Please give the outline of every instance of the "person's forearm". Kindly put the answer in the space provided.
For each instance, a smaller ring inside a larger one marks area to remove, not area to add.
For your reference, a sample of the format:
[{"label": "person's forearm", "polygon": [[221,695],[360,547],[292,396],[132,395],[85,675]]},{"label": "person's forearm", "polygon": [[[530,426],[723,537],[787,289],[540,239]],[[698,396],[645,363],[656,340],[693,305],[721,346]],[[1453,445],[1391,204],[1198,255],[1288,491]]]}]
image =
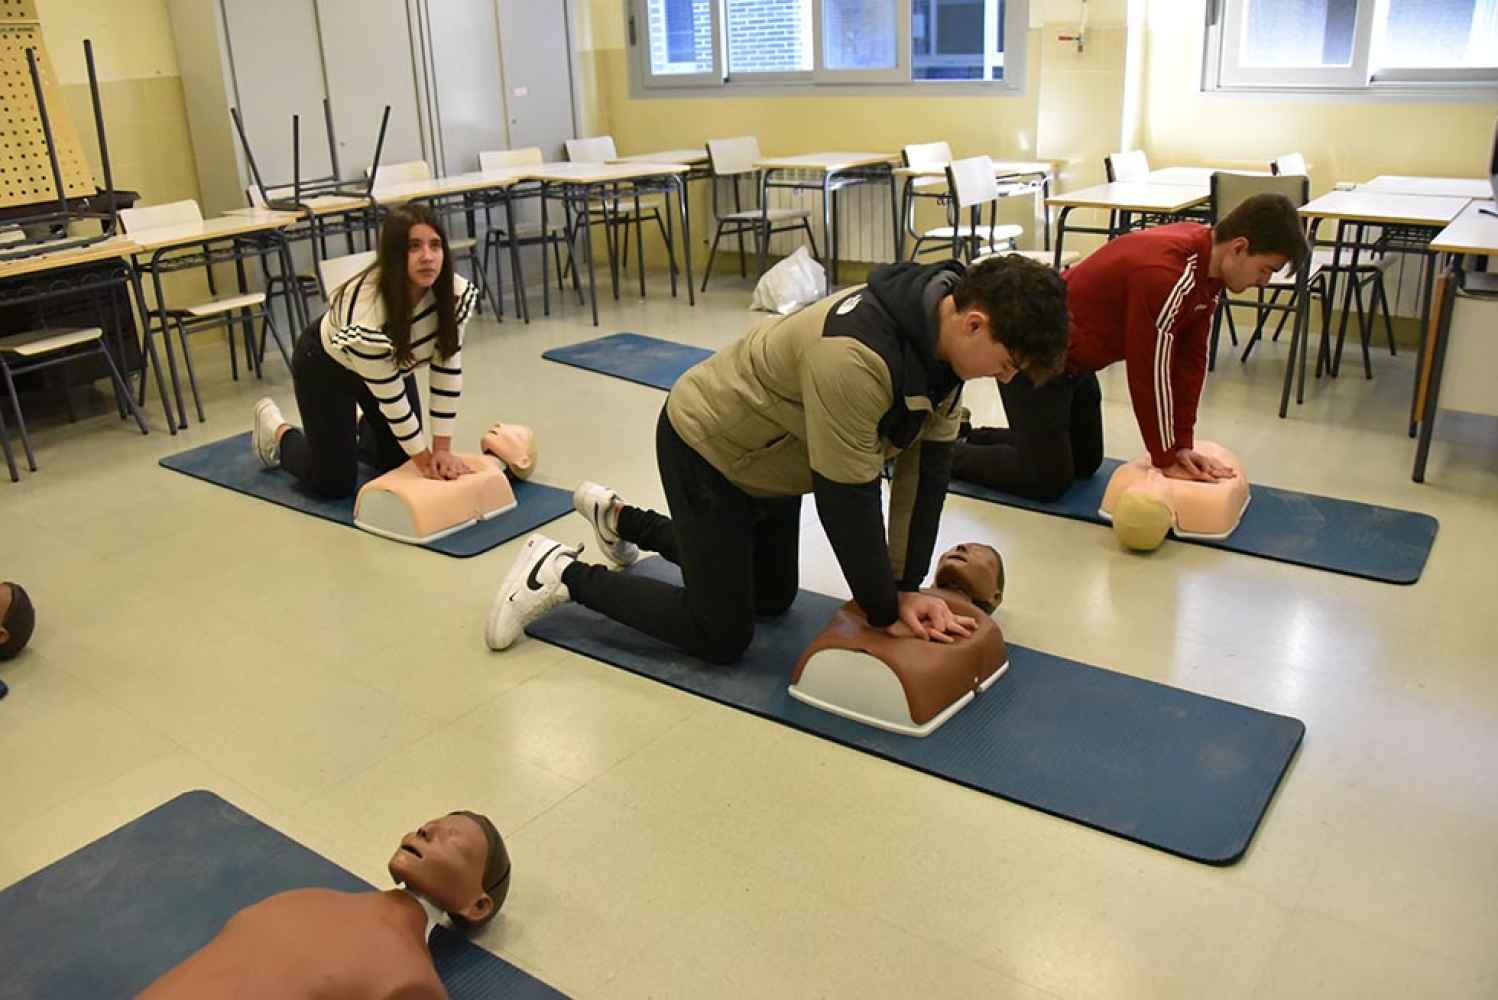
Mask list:
[{"label": "person's forearm", "polygon": [[432,440],[431,452],[451,451],[451,436],[434,436]]}]

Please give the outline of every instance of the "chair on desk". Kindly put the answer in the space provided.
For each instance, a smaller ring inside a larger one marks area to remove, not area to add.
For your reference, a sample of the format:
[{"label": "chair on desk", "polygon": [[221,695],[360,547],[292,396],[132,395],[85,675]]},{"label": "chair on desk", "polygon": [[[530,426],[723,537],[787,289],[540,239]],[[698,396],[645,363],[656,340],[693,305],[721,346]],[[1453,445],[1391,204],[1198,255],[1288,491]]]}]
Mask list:
[{"label": "chair on desk", "polygon": [[[1280,312],[1281,316],[1272,338],[1277,340],[1286,320],[1298,314],[1297,275],[1292,264],[1273,275],[1267,286],[1256,289],[1256,298],[1251,300],[1232,300],[1226,291],[1220,296],[1213,320],[1209,358],[1209,370],[1214,370],[1222,320],[1226,319],[1236,347],[1231,306],[1252,306],[1256,312],[1256,325],[1240,360],[1245,363],[1262,335],[1267,316],[1273,312]],[[1213,225],[1250,197],[1265,193],[1282,194],[1298,207],[1309,201],[1309,180],[1304,176],[1269,176],[1218,171],[1212,174],[1209,213]],[[1327,270],[1321,257],[1314,253],[1307,265],[1306,295],[1320,298],[1323,334],[1329,322],[1330,302]],[[1309,329],[1298,331],[1301,343],[1309,343]]]},{"label": "chair on desk", "polygon": [[[1344,253],[1339,266],[1333,267],[1334,254],[1330,248],[1336,247],[1336,239],[1318,239],[1316,253],[1334,291],[1338,276],[1350,275],[1354,283],[1354,301],[1357,312],[1365,364],[1365,375],[1371,379],[1372,375],[1368,345],[1376,317],[1381,307],[1390,355],[1397,356],[1384,274],[1392,265],[1393,257],[1386,233],[1376,241],[1366,256],[1361,253],[1357,268],[1352,267],[1350,254]],[[1302,154],[1292,153],[1275,158],[1270,164],[1271,174],[1277,176],[1308,176],[1307,164]],[[1339,368],[1342,344],[1340,337],[1334,357],[1330,358],[1331,371],[1334,375]],[[1363,299],[1364,290],[1369,291],[1369,301],[1365,310]],[[1318,359],[1318,371],[1323,359]]]},{"label": "chair on desk", "polygon": [[[539,222],[517,222],[513,231],[495,223],[491,216],[491,202],[486,200],[484,204],[486,233],[480,263],[488,275],[491,251],[494,255],[496,302],[502,313],[503,289],[499,260],[503,251],[541,245],[543,254],[550,248],[555,264],[558,288],[563,291],[565,273],[560,250],[567,242],[567,226],[547,220],[547,232],[543,235]],[[480,151],[479,155],[480,171],[487,172],[544,164],[544,156],[540,146],[516,149]],[[518,304],[517,312],[527,324],[530,320],[519,255],[512,255],[513,280]],[[513,190],[506,192],[506,197],[513,197]],[[569,245],[568,250],[570,264],[571,250]]]},{"label": "chair on desk", "polygon": [[[637,184],[638,189],[649,194],[639,197],[637,214],[635,196],[611,195],[607,200],[597,199],[589,203],[587,216],[573,219],[574,230],[584,225],[591,226],[607,219],[609,225],[606,233],[611,257],[616,253],[616,230],[624,230],[620,256],[622,268],[628,266],[630,226],[652,220],[669,246],[663,212],[665,208],[662,195],[668,188],[647,182]],[[604,135],[586,138],[565,140],[564,145],[568,161],[579,163],[607,163],[619,158],[613,136]],[[672,272],[677,271],[674,254],[669,262]]]},{"label": "chair on desk", "polygon": [[[294,275],[295,291],[302,299],[304,315],[310,315],[307,305],[311,298],[322,294],[317,275],[315,271],[304,273],[299,272]],[[286,231],[286,239],[293,242],[305,238],[313,248],[314,263],[319,258],[317,241],[310,238],[310,223],[303,220]],[[268,279],[265,290],[268,298],[273,299],[292,283],[292,279],[277,273]],[[271,209],[258,186],[252,184],[244,190],[250,207],[265,210]]]},{"label": "chair on desk", "polygon": [[[154,334],[153,319],[159,320],[162,337],[169,336],[170,327],[175,327],[180,341],[189,382],[200,423],[206,419],[191,360],[187,337],[191,333],[223,326],[227,332],[232,377],[238,381],[238,362],[233,323],[242,322],[247,365],[259,378],[267,336],[273,338],[288,368],[291,362],[289,348],[282,338],[267,303],[267,292],[260,291],[204,300],[185,307],[167,307],[161,301],[142,318],[147,339]],[[173,226],[198,224],[204,221],[196,200],[186,200],[160,205],[122,209],[119,213],[121,228],[128,233]],[[254,337],[254,322],[261,322],[260,342],[257,348]],[[145,382],[142,378],[139,398],[144,402]],[[178,414],[185,426],[186,414]]]},{"label": "chair on desk", "polygon": [[[456,236],[449,221],[454,213],[449,210],[438,210],[434,205],[433,210],[443,221],[448,231],[447,248],[453,259],[455,272],[459,260],[467,260],[471,277],[481,293],[475,303],[475,312],[482,313],[484,295],[488,295],[497,315],[501,312],[487,281],[480,255],[479,242],[476,237]],[[382,188],[430,180],[434,177],[427,161],[418,160],[391,164],[380,164],[375,171],[371,191],[377,193]]]},{"label": "chair on desk", "polygon": [[[1015,185],[1000,185],[996,180],[992,160],[986,155],[949,162],[946,168],[946,183],[949,195],[949,225],[926,230],[918,236],[910,254],[913,261],[922,253],[940,252],[970,263],[978,258],[1014,249],[1016,240],[1023,234],[1023,227],[1012,224],[999,224],[996,219],[998,203]],[[981,222],[983,206],[988,206],[988,223]],[[922,249],[925,243],[936,244],[932,249]]]},{"label": "chair on desk", "polygon": [[[109,349],[102,329],[98,327],[42,329],[0,337],[0,375],[10,399],[30,471],[38,471],[33,447],[21,408],[13,376],[55,367],[97,356],[104,359],[117,407],[123,420],[127,415],[134,418],[143,435],[148,433],[146,421],[125,383]],[[3,418],[0,415],[0,440],[12,481],[19,481],[19,474]],[[65,387],[63,393],[70,419],[76,419],[71,398]]]},{"label": "chair on desk", "polygon": [[[747,264],[743,236],[753,235],[756,254],[762,243],[767,247],[771,237],[780,233],[804,231],[814,258],[821,259],[809,222],[810,210],[787,207],[744,207],[740,185],[740,180],[747,176],[752,180],[757,172],[755,165],[762,158],[757,137],[745,137],[709,140],[706,145],[713,174],[712,205],[717,225],[704,273],[702,289],[705,293],[720,240],[724,236],[736,237],[739,245],[741,277],[747,277]],[[720,179],[730,180],[733,199],[732,209],[720,208],[718,201]]]}]

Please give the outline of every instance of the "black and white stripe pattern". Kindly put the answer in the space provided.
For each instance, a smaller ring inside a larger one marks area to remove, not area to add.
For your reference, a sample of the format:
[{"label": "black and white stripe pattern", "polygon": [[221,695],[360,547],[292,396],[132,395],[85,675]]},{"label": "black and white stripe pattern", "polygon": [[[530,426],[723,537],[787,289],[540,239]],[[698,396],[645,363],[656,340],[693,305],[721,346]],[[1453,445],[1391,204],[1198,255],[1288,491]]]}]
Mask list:
[{"label": "black and white stripe pattern", "polygon": [[1175,431],[1173,390],[1171,377],[1174,346],[1174,332],[1182,304],[1189,296],[1194,286],[1197,254],[1187,256],[1184,270],[1164,302],[1156,320],[1157,335],[1153,363],[1153,380],[1155,395],[1157,427],[1162,451],[1172,451],[1175,446]]},{"label": "black and white stripe pattern", "polygon": [[375,273],[365,272],[346,288],[336,310],[330,309],[322,321],[321,332],[324,348],[331,357],[363,379],[376,399],[392,431],[408,454],[416,455],[426,448],[419,415],[412,409],[404,391],[403,378],[422,365],[431,365],[429,412],[433,437],[451,437],[455,428],[462,388],[461,350],[465,326],[477,301],[477,289],[460,275],[454,275],[459,349],[452,357],[438,358],[435,353],[438,324],[435,296],[429,291],[417,305],[411,324],[411,361],[403,366],[395,362],[393,344],[383,332],[386,316]]}]

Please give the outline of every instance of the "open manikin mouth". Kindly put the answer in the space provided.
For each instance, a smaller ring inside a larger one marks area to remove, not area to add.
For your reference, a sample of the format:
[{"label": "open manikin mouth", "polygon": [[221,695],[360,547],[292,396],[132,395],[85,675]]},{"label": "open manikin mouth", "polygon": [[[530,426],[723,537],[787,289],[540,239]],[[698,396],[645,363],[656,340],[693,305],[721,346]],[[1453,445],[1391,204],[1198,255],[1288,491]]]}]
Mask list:
[{"label": "open manikin mouth", "polygon": [[413,847],[406,844],[402,844],[399,849],[412,855],[418,859],[422,858],[421,853]]}]

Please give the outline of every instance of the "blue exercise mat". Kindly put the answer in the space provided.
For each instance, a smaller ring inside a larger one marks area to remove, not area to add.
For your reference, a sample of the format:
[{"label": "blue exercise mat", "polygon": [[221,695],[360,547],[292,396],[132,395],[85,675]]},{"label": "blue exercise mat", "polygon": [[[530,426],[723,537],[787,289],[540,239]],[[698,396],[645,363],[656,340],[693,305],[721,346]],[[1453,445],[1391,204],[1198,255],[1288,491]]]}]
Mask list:
[{"label": "blue exercise mat", "polygon": [[[290,473],[263,468],[251,450],[249,431],[160,459],[161,467],[325,519],[354,527],[354,497],[330,501],[306,491]],[[519,481],[513,483],[518,506],[513,510],[420,547],[461,559],[474,556],[527,533],[573,510],[572,493],[554,487]],[[378,473],[361,463],[358,485],[362,486]]]},{"label": "blue exercise mat", "polygon": [[[565,604],[526,630],[534,637],[670,685],[915,769],[1190,859],[1217,865],[1233,864],[1244,853],[1304,734],[1300,720],[1268,713],[1009,644],[1010,667],[1006,674],[927,738],[905,737],[846,720],[794,700],[786,691],[795,662],[843,602],[803,590],[786,616],[759,624],[747,655],[735,667],[714,667],[576,604]],[[660,558],[651,558],[625,571],[679,583],[679,572]]]},{"label": "blue exercise mat", "polygon": [[[253,818],[209,791],[186,793],[0,892],[0,1000],[61,1000],[133,996],[209,942],[235,913],[279,892],[312,887],[351,892],[369,891],[375,887]],[[429,940],[436,968],[453,1000],[499,997],[549,1000],[566,996],[449,929],[438,926]]]},{"label": "blue exercise mat", "polygon": [[[1439,527],[1437,519],[1429,515],[1254,484],[1251,488],[1251,500],[1238,527],[1230,537],[1222,541],[1173,539],[1387,583],[1412,584],[1418,580],[1427,561]],[[954,477],[948,489],[959,495],[1028,510],[1106,525],[1110,523],[1098,513],[1111,475],[1122,462],[1108,457],[1092,478],[1075,483],[1057,502],[1032,501]]]},{"label": "blue exercise mat", "polygon": [[669,390],[678,378],[690,368],[711,356],[713,351],[634,333],[619,333],[547,351],[541,356],[545,359],[615,377],[662,390]]}]

